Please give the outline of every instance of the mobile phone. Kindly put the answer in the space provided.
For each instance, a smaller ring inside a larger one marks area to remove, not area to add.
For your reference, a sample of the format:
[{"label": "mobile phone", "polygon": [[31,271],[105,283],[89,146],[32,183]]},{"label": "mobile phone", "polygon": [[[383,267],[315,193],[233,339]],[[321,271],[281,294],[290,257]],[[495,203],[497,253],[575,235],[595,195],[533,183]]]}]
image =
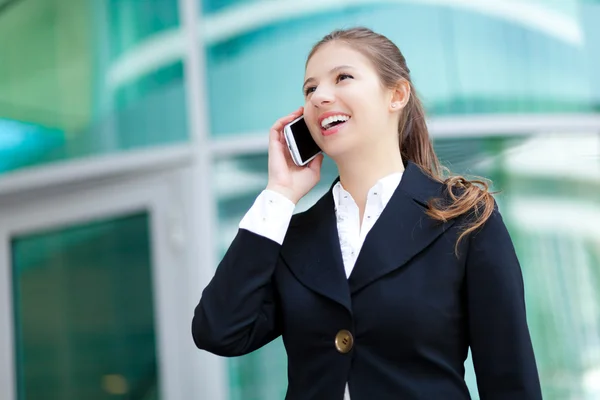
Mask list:
[{"label": "mobile phone", "polygon": [[305,166],[321,152],[321,150],[315,141],[314,141],[306,124],[303,116],[302,116],[284,126],[284,136],[293,161],[297,166]]}]

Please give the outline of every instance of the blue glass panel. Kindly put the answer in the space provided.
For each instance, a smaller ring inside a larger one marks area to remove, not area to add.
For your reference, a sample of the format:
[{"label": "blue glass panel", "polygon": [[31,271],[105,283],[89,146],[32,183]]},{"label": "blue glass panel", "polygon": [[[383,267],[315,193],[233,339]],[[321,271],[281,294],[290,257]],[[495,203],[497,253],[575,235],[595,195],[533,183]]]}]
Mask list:
[{"label": "blue glass panel", "polygon": [[157,364],[155,322],[154,318],[149,223],[149,217],[145,212],[113,219],[97,221],[14,237],[11,244],[15,329],[18,400],[94,400],[129,399],[158,400],[160,391]]},{"label": "blue glass panel", "polygon": [[0,151],[3,158],[0,164],[0,174],[20,168],[96,155],[152,146],[183,142],[188,139],[182,60],[176,60],[143,73],[132,73],[131,79],[112,84],[116,68],[132,71],[130,56],[136,54],[142,44],[179,26],[177,0],[107,0],[46,0],[42,1],[16,1],[1,9],[0,20]]},{"label": "blue glass panel", "polygon": [[[346,7],[296,18],[277,20],[240,35],[210,45],[207,50],[207,81],[212,134],[217,135],[251,132],[268,128],[274,120],[303,104],[300,88],[304,77],[305,58],[311,47],[320,37],[334,28],[365,25],[388,36],[397,43],[407,58],[416,85],[431,115],[494,113],[589,112],[598,108],[597,95],[590,83],[590,51],[600,40],[595,34],[578,44],[570,35],[559,32],[552,33],[515,20],[458,8],[400,3],[377,4],[368,6]],[[574,15],[571,21],[577,29],[580,24]],[[596,31],[582,29],[584,34]]]}]

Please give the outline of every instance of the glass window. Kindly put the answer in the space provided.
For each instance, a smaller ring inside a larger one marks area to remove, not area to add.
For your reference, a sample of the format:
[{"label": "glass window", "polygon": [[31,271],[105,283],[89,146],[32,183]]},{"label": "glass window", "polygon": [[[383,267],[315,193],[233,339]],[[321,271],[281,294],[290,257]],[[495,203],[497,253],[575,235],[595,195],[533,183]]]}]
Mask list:
[{"label": "glass window", "polygon": [[0,141],[0,173],[28,166],[155,145],[184,141],[188,138],[181,58],[148,71],[139,71],[139,66],[131,61],[131,53],[139,52],[141,43],[179,27],[177,0],[116,0],[106,1],[48,0],[10,2],[1,9],[0,20]]},{"label": "glass window", "polygon": [[156,340],[152,290],[151,255],[148,214],[141,213],[113,219],[98,221],[16,236],[12,241],[13,283],[16,350],[17,391],[19,400],[49,399],[58,400],[158,399]]},{"label": "glass window", "polygon": [[[593,18],[579,18],[583,10],[577,2],[535,2],[537,11],[527,18],[511,18],[510,13],[500,14],[484,7],[434,6],[411,2],[342,6],[332,10],[311,9],[295,12],[292,7],[282,11],[275,3],[243,2],[206,16],[207,27],[215,26],[215,32],[207,31],[207,83],[212,135],[221,135],[250,133],[266,129],[277,119],[304,103],[301,88],[304,76],[304,63],[311,46],[332,29],[357,25],[366,25],[388,36],[397,43],[405,55],[417,89],[431,115],[447,115],[492,113],[591,112],[598,109],[600,94],[595,76],[599,31],[591,26]],[[551,12],[561,22],[551,26],[540,22]],[[220,26],[242,26],[239,30],[217,30],[217,17]],[[586,5],[585,10],[590,13],[595,5]],[[231,11],[245,6],[243,13]],[[244,24],[251,25],[252,29],[244,29]]]},{"label": "glass window", "polygon": [[239,6],[245,6],[254,4],[259,3],[266,0],[200,0],[203,14],[209,14],[221,11],[226,11],[232,8]]}]

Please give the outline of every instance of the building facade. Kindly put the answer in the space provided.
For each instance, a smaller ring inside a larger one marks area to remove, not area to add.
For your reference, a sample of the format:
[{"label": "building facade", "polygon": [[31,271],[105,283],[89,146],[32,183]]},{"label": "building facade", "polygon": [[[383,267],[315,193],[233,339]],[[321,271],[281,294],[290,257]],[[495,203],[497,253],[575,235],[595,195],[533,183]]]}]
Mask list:
[{"label": "building facade", "polygon": [[[155,399],[274,400],[283,398],[286,390],[286,360],[281,338],[250,355],[227,360],[196,350],[189,329],[193,310],[218,261],[236,233],[238,222],[267,182],[267,130],[275,120],[301,105],[305,59],[312,45],[332,29],[363,25],[387,35],[402,49],[429,117],[429,125],[439,157],[453,172],[490,178],[523,268],[529,322],[545,398],[552,400],[600,398],[600,74],[600,2],[593,0],[494,0],[483,2],[451,0],[144,0],[0,0],[0,339],[0,399]],[[326,159],[320,184],[297,205],[304,210],[325,192],[336,175],[335,164]],[[469,358],[466,363],[466,379],[476,399],[476,374]]]}]

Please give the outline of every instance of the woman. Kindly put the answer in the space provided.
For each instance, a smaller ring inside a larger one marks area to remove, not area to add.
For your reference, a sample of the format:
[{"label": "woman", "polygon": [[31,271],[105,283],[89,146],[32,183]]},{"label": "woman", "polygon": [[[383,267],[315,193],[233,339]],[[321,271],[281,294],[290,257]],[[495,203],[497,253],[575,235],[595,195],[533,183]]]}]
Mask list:
[{"label": "woman", "polygon": [[[363,400],[404,399],[449,400],[470,398],[464,379],[464,361],[471,346],[481,400],[541,400],[540,384],[526,320],[522,276],[513,245],[491,194],[459,176],[444,180],[428,134],[423,108],[415,93],[404,57],[390,40],[367,29],[358,28],[330,33],[312,49],[306,65],[305,106],[276,122],[269,133],[268,185],[242,220],[238,232],[196,308],[192,328],[196,346],[218,355],[231,357],[249,354],[282,334],[288,357],[288,389],[286,399]],[[295,204],[319,181],[322,156],[317,157],[306,167],[296,167],[291,160],[281,133],[284,125],[303,114],[316,143],[337,165],[340,177],[311,209],[292,216]]]}]

